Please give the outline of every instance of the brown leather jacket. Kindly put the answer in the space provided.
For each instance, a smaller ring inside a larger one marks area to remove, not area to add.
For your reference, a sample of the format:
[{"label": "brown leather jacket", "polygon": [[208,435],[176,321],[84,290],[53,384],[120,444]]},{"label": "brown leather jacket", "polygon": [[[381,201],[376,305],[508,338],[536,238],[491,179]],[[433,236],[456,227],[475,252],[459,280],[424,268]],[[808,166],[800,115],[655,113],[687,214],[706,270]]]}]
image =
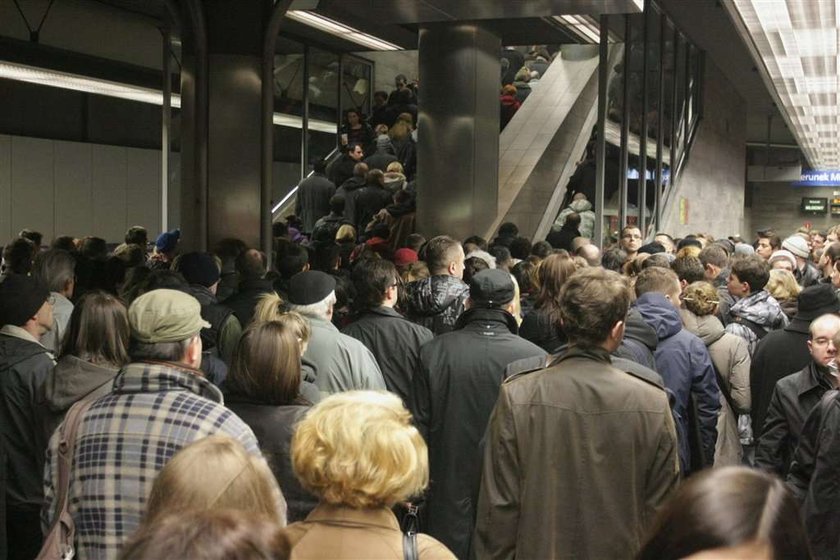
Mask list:
[{"label": "brown leather jacket", "polygon": [[635,557],[654,514],[677,486],[679,478],[676,432],[664,389],[613,367],[606,350],[572,348],[546,368],[513,376],[504,383],[488,428],[474,546],[476,559],[543,558],[619,559]]},{"label": "brown leather jacket", "polygon": [[[291,560],[325,559],[338,560],[357,560],[363,558],[371,560],[403,560],[403,536],[395,515],[388,509],[355,509],[321,503],[311,512],[305,521],[294,523],[288,526],[285,531],[292,545]],[[416,538],[419,560],[455,560],[455,556],[442,544],[428,535],[418,534]]]}]

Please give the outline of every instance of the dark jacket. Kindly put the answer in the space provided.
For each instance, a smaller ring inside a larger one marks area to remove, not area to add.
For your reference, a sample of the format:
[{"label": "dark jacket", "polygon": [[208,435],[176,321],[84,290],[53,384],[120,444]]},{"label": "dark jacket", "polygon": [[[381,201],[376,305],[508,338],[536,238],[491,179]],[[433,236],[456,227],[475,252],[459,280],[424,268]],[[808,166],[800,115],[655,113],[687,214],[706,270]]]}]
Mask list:
[{"label": "dark jacket", "polygon": [[549,354],[553,354],[558,352],[566,345],[567,341],[565,334],[550,321],[547,310],[543,308],[535,309],[526,314],[520,326],[519,335],[523,338],[539,346]]},{"label": "dark jacket", "polygon": [[476,500],[480,481],[481,457],[478,446],[483,437],[508,364],[519,359],[545,355],[542,349],[518,336],[516,320],[502,309],[473,308],[464,312],[458,320],[455,331],[438,337],[421,347],[419,367],[414,376],[412,409],[416,423],[427,442],[429,450],[430,484],[427,496],[427,532],[445,544],[458,558],[469,559],[470,541],[473,532]]},{"label": "dark jacket", "polygon": [[259,298],[268,293],[274,292],[273,282],[269,279],[252,278],[244,280],[240,283],[238,293],[230,297],[224,302],[224,306],[229,307],[239,321],[243,329],[252,321],[256,306]]},{"label": "dark jacket", "polygon": [[795,318],[785,329],[769,332],[759,343],[753,353],[750,371],[752,429],[756,437],[760,436],[765,423],[765,418],[777,381],[804,368],[812,360],[807,345],[809,338],[809,321]]},{"label": "dark jacket", "polygon": [[379,185],[367,184],[355,193],[354,207],[354,213],[352,219],[357,228],[357,232],[362,232],[375,215],[389,203],[391,199],[391,193]]},{"label": "dark jacket", "polygon": [[312,232],[316,221],[330,212],[329,200],[335,194],[336,186],[323,174],[315,173],[309,177],[303,180],[299,185],[296,197],[295,213],[303,222],[303,232],[308,234]]},{"label": "dark jacket", "polygon": [[[696,406],[697,421],[703,453],[703,463],[710,465],[714,459],[717,434],[716,426],[720,409],[720,395],[713,364],[705,345],[697,336],[684,329],[677,309],[660,293],[653,292],[644,294],[637,299],[635,306],[648,324],[656,331],[659,341],[655,352],[656,370],[662,377],[665,384],[676,396],[675,411],[683,423],[682,433],[691,434],[688,420],[693,396]],[[699,464],[696,457],[692,459],[687,438],[680,442],[680,458],[683,472],[688,473],[692,464]]]},{"label": "dark jacket", "polygon": [[575,230],[562,228],[558,230],[553,230],[547,235],[546,240],[554,249],[562,249],[571,252],[572,248],[572,243],[574,239],[581,236],[580,231],[576,229]]},{"label": "dark jacket", "polygon": [[656,363],[654,355],[658,342],[657,332],[647,324],[637,309],[631,307],[625,319],[625,333],[620,346],[612,355],[635,362],[651,370],[656,371]]},{"label": "dark jacket", "polygon": [[777,382],[766,416],[761,435],[756,448],[755,461],[756,466],[782,476],[786,476],[801,435],[803,426],[808,415],[826,392],[832,389],[826,373],[819,370],[815,362],[811,360],[809,364],[799,372],[787,376]]},{"label": "dark jacket", "polygon": [[408,319],[429,329],[436,335],[448,332],[454,329],[456,321],[464,309],[464,303],[469,295],[469,286],[460,279],[449,275],[435,275],[428,278],[415,281],[406,285],[405,314]]},{"label": "dark jacket", "polygon": [[66,413],[74,403],[85,398],[93,400],[111,392],[113,381],[120,368],[94,364],[71,355],[65,355],[60,358],[54,369],[51,370],[45,382],[39,389],[40,414],[46,442],[62,421]]},{"label": "dark jacket", "polygon": [[336,234],[342,225],[351,223],[345,219],[344,214],[336,215],[331,212],[329,214],[318,219],[315,225],[310,239],[314,242],[328,244],[334,243]]},{"label": "dark jacket", "polygon": [[40,386],[45,382],[55,365],[51,355],[41,344],[6,334],[0,334],[0,441],[6,456],[6,471],[5,490],[7,507],[20,510],[39,511],[44,502],[43,481],[45,454],[48,442],[38,424],[37,400]]},{"label": "dark jacket", "polygon": [[788,484],[802,506],[801,511],[811,546],[814,560],[835,560],[840,557],[840,391],[831,391],[825,394],[806,419],[788,478]]},{"label": "dark jacket", "polygon": [[280,486],[287,505],[287,517],[289,522],[302,521],[317,505],[318,499],[303,488],[292,470],[290,446],[296,425],[311,407],[305,404],[271,405],[257,402],[240,395],[232,394],[226,396],[226,406],[231,410],[250,427],[257,439],[259,446]]},{"label": "dark jacket", "polygon": [[358,192],[366,183],[363,177],[352,176],[342,183],[336,191],[336,196],[342,196],[345,202],[344,215],[344,219],[355,226],[355,209],[356,199]]},{"label": "dark jacket", "polygon": [[392,153],[386,150],[377,149],[378,151],[364,160],[368,165],[370,169],[378,169],[385,172],[390,163],[398,161],[398,158]]},{"label": "dark jacket", "polygon": [[341,157],[332,164],[329,170],[329,179],[334,185],[339,186],[353,176],[354,167],[358,162],[345,153]]},{"label": "dark jacket", "polygon": [[240,323],[229,307],[220,303],[209,289],[203,286],[194,284],[189,287],[190,293],[200,302],[202,318],[211,324],[210,328],[202,328],[201,337],[204,350],[210,350],[214,356],[218,357],[227,364],[230,364],[232,353],[241,335],[242,327]]},{"label": "dark jacket", "polygon": [[572,348],[544,369],[511,377],[504,382],[489,422],[475,532],[475,557],[483,560],[567,558],[596,559],[630,559],[636,554],[655,515],[679,484],[676,434],[665,392],[656,384],[613,367],[606,350]]},{"label": "dark jacket", "polygon": [[399,395],[408,406],[413,375],[419,364],[420,347],[434,337],[431,331],[406,319],[392,308],[381,306],[363,312],[355,321],[343,329],[342,332],[360,341],[371,351],[380,367],[388,390]]}]

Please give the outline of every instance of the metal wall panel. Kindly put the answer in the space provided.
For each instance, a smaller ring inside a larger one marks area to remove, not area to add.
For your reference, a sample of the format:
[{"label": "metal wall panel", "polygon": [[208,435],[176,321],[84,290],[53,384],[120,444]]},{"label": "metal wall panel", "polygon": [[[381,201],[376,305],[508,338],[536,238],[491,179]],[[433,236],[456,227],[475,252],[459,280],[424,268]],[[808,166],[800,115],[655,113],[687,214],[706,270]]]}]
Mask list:
[{"label": "metal wall panel", "polygon": [[11,204],[11,188],[12,180],[11,175],[12,171],[11,164],[11,137],[6,135],[0,135],[0,244],[4,244],[12,237],[11,218],[12,209]]},{"label": "metal wall panel", "polygon": [[125,235],[126,213],[126,148],[97,145],[93,147],[92,160],[92,213],[97,235],[111,241],[121,241]]},{"label": "metal wall panel", "polygon": [[25,228],[34,229],[41,232],[48,241],[54,234],[54,162],[53,141],[22,137],[12,137],[12,174],[11,203],[12,211],[11,222],[13,235]]},{"label": "metal wall panel", "polygon": [[92,195],[92,145],[88,144],[65,142],[54,142],[54,158],[55,180],[54,184],[55,202],[55,234],[79,236],[91,234],[94,230]]},{"label": "metal wall panel", "polygon": [[161,206],[160,202],[161,190],[161,160],[160,153],[154,151],[126,150],[126,189],[125,193],[126,209],[126,226],[141,225],[149,230],[152,237],[161,230]]}]

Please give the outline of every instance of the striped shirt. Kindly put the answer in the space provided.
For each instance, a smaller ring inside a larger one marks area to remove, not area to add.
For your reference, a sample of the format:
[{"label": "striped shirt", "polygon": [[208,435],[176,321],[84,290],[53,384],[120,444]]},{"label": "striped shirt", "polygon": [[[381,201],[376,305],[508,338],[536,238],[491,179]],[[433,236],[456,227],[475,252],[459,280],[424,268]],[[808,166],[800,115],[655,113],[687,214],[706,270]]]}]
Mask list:
[{"label": "striped shirt", "polygon": [[[224,405],[221,392],[197,372],[177,364],[141,362],[126,365],[114,380],[113,392],[95,401],[82,420],[77,437],[70,480],[69,509],[76,525],[76,549],[79,558],[115,558],[123,543],[138,527],[145,510],[145,503],[157,474],[175,453],[192,442],[214,434],[226,434],[241,442],[249,454],[260,455],[257,441],[250,428]],[[51,439],[47,452],[45,475],[45,507],[42,518],[46,528],[51,525],[57,508],[54,486],[58,479],[57,455],[58,430]]]}]

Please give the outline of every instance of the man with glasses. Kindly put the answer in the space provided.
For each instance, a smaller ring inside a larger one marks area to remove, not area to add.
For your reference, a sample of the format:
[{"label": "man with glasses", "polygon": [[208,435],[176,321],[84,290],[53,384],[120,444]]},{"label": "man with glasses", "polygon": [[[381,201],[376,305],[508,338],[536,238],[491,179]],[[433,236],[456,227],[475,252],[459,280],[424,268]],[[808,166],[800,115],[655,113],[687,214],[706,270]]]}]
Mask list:
[{"label": "man with glasses", "polygon": [[839,387],[835,367],[837,355],[837,350],[833,339],[840,329],[840,317],[834,314],[826,314],[815,319],[810,326],[810,338],[807,343],[811,358],[808,364],[800,371],[787,376],[777,382],[768,409],[762,432],[757,445],[755,461],[756,466],[783,476],[787,473],[799,440],[806,417],[819,402],[825,392]]},{"label": "man with glasses", "polygon": [[387,260],[364,259],[353,268],[352,279],[356,294],[354,302],[357,306],[359,313],[354,322],[343,329],[343,333],[360,341],[371,351],[380,367],[388,389],[402,398],[407,407],[411,404],[409,398],[413,374],[419,364],[420,347],[434,337],[429,329],[408,320],[394,309],[399,297],[400,281],[395,265]]}]

